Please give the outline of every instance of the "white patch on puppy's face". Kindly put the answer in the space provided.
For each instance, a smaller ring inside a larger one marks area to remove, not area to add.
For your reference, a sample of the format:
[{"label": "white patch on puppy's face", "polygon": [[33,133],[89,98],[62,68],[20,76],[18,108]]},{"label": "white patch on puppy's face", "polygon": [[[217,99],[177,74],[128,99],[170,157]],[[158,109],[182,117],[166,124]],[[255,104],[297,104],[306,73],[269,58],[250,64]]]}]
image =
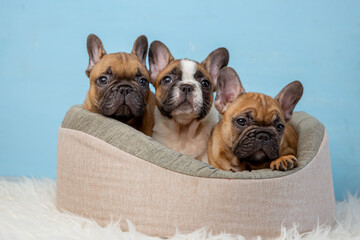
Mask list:
[{"label": "white patch on puppy's face", "polygon": [[190,105],[183,108],[181,106],[173,111],[173,115],[184,114],[189,114],[193,116],[191,117],[195,117],[200,113],[203,103],[201,84],[195,80],[194,75],[197,69],[197,63],[187,59],[183,59],[185,60],[181,60],[181,69],[182,75],[181,80],[176,85],[174,89],[173,95],[175,102],[182,98],[184,94],[181,89],[183,85],[189,85],[194,89],[189,93],[187,94],[186,98]]},{"label": "white patch on puppy's face", "polygon": [[193,61],[186,59],[182,59],[184,60],[181,60],[182,79],[184,81],[188,80],[189,81],[196,81],[194,77],[194,75],[196,71],[196,63]]}]

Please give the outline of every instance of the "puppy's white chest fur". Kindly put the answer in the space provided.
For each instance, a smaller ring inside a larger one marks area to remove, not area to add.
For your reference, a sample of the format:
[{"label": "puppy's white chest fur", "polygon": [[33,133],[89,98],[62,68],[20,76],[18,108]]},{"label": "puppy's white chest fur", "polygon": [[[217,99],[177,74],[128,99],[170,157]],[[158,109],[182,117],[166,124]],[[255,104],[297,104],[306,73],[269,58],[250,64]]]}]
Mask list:
[{"label": "puppy's white chest fur", "polygon": [[188,124],[184,125],[177,123],[174,119],[170,119],[162,115],[156,107],[154,115],[155,120],[155,124],[153,129],[153,133],[152,137],[159,142],[172,149],[179,152],[204,162],[208,162],[207,157],[207,143],[213,128],[218,121],[218,114],[213,105],[211,109],[206,117],[200,120],[195,119]]}]

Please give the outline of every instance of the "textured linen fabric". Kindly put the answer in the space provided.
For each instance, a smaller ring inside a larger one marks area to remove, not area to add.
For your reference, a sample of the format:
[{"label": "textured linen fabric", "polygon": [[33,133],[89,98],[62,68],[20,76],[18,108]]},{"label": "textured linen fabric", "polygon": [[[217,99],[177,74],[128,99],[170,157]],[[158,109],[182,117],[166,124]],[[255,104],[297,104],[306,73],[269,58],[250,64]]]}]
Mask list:
[{"label": "textured linen fabric", "polygon": [[[184,234],[205,227],[215,234],[224,232],[234,234],[241,234],[247,237],[259,236],[270,237],[280,236],[281,226],[290,227],[297,223],[299,232],[309,231],[320,225],[332,225],[334,221],[335,205],[327,136],[325,132],[317,152],[310,162],[300,170],[279,178],[255,179],[231,179],[209,177],[198,177],[173,171],[143,160],[100,139],[80,131],[61,127],[59,131],[58,148],[56,203],[59,209],[96,220],[99,224],[104,225],[112,220],[119,221],[123,230],[127,230],[126,218],[133,222],[137,230],[149,235],[166,237],[174,235],[177,229]],[[175,154],[167,149],[159,149],[165,153],[157,156],[164,156],[168,159]],[[129,140],[130,148],[138,147],[140,143]],[[179,160],[196,161],[191,159],[187,160],[182,155]],[[205,172],[201,169],[196,172]]]},{"label": "textured linen fabric", "polygon": [[295,112],[290,123],[294,128],[298,134],[298,167],[284,172],[267,169],[252,171],[232,172],[220,170],[206,163],[201,162],[180,153],[176,152],[157,142],[140,132],[118,121],[83,109],[82,105],[75,105],[69,109],[61,125],[62,128],[67,128],[83,132],[102,140],[111,145],[134,156],[164,168],[177,172],[193,176],[207,177],[212,178],[223,178],[246,179],[250,178],[257,179],[271,178],[284,176],[298,171],[308,164],[317,153],[320,145],[324,137],[325,128],[318,120],[306,113],[302,112]]}]

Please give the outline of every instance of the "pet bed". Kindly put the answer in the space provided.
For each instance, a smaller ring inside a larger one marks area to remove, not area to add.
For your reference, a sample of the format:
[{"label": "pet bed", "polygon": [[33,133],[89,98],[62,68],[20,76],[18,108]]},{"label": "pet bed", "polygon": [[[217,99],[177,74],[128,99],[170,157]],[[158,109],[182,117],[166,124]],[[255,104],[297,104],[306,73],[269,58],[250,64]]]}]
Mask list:
[{"label": "pet bed", "polygon": [[299,231],[306,232],[319,225],[333,225],[335,216],[335,203],[327,134],[325,128],[318,120],[304,112],[295,112],[290,123],[298,134],[298,167],[284,172],[267,169],[253,171],[233,172],[223,171],[179,153],[171,150],[138,131],[118,121],[84,110],[80,104],[69,109],[59,130],[57,160],[57,193],[56,202],[59,209],[96,220],[99,224],[104,225],[112,221],[120,221],[122,228],[126,230],[126,219],[130,220],[139,231],[149,235],[164,237],[174,235],[177,230],[183,233],[191,232],[204,227],[210,230],[215,234],[224,232],[234,234],[241,234],[247,237],[261,236],[272,237],[280,234],[281,226],[290,227],[297,223]]}]

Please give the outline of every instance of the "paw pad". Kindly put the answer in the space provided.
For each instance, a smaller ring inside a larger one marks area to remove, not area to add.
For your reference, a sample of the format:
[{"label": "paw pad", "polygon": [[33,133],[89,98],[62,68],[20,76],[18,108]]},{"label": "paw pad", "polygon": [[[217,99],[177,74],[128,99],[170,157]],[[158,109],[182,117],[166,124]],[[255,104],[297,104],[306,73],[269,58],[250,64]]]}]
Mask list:
[{"label": "paw pad", "polygon": [[287,156],[282,156],[275,160],[271,162],[270,167],[270,169],[274,170],[283,171],[289,170],[294,168],[296,166],[297,162],[297,160],[295,156],[291,155],[285,155]]}]

